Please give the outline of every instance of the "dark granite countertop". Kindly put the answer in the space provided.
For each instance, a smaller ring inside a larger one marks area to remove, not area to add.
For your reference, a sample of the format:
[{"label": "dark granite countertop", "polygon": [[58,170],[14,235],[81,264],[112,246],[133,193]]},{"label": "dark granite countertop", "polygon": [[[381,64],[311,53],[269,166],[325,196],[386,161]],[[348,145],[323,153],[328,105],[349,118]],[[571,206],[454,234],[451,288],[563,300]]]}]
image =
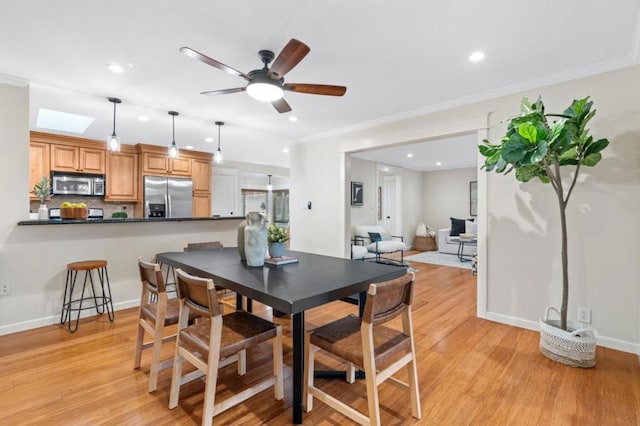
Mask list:
[{"label": "dark granite countertop", "polygon": [[241,220],[245,218],[241,216],[239,217],[209,217],[187,218],[128,218],[124,219],[112,218],[97,219],[77,220],[63,220],[59,219],[49,220],[29,220],[17,222],[19,226],[38,225],[65,225],[88,224],[108,224],[115,223],[119,224],[124,223],[147,223],[170,222],[197,221],[208,221],[231,220]]}]

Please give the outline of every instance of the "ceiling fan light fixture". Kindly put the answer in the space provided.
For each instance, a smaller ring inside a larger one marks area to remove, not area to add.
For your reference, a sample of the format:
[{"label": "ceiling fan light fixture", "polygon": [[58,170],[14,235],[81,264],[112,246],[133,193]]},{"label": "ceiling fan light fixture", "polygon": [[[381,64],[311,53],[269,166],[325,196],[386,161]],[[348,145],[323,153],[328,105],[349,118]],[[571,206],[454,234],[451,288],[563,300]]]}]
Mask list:
[{"label": "ceiling fan light fixture", "polygon": [[253,98],[259,101],[268,102],[272,102],[281,99],[284,95],[284,90],[278,82],[272,80],[267,77],[266,79],[257,79],[250,82],[246,88],[246,92]]}]

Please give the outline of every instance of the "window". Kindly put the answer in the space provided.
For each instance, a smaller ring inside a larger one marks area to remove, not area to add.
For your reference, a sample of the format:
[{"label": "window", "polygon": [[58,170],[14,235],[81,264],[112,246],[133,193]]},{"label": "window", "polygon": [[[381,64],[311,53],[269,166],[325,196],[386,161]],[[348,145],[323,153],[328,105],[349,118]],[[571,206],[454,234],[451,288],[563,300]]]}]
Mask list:
[{"label": "window", "polygon": [[274,222],[280,224],[285,224],[289,222],[289,190],[274,190],[272,193],[273,204],[272,209],[272,217]]},{"label": "window", "polygon": [[242,195],[243,215],[245,215],[251,211],[257,211],[262,212],[266,214],[267,205],[268,199],[268,191],[258,190],[242,189]]}]

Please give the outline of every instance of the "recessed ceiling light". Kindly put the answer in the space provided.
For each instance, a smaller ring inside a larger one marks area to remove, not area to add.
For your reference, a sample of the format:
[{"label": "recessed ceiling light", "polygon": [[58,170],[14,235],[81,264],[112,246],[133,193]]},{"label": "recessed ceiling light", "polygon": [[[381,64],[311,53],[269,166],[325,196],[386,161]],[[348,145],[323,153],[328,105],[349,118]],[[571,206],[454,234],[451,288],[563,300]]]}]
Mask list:
[{"label": "recessed ceiling light", "polygon": [[191,145],[187,145],[186,144],[185,149],[191,150],[195,148]]},{"label": "recessed ceiling light", "polygon": [[478,62],[484,59],[485,57],[485,53],[481,51],[476,51],[469,56],[469,61],[474,62]]},{"label": "recessed ceiling light", "polygon": [[284,148],[282,151],[284,152],[282,153],[288,153],[289,151],[289,149],[288,148]]},{"label": "recessed ceiling light", "polygon": [[139,121],[147,122],[149,121],[149,117],[141,115],[137,117]]},{"label": "recessed ceiling light", "polygon": [[214,138],[208,137],[204,139],[206,143],[207,142],[211,142],[215,141],[212,139]]},{"label": "recessed ceiling light", "polygon": [[108,64],[108,69],[113,72],[116,73],[121,73],[124,71],[122,67],[120,65],[116,64]]},{"label": "recessed ceiling light", "polygon": [[440,166],[443,164],[441,162],[437,162],[436,165],[436,166]]},{"label": "recessed ceiling light", "polygon": [[382,171],[387,172],[389,172],[390,169],[388,167],[384,167],[383,169],[382,167]]},{"label": "recessed ceiling light", "polygon": [[133,64],[129,62],[127,65],[129,66],[129,68],[133,69],[134,67],[134,65]]},{"label": "recessed ceiling light", "polygon": [[407,156],[408,158],[412,158],[413,156],[413,154],[412,153],[408,153]]},{"label": "recessed ceiling light", "polygon": [[94,117],[90,117],[41,108],[39,108],[36,127],[43,129],[63,131],[64,132],[79,134],[83,134],[89,126],[94,121]]},{"label": "recessed ceiling light", "polygon": [[298,121],[298,117],[294,116],[290,116],[289,119],[290,122],[294,122]]}]

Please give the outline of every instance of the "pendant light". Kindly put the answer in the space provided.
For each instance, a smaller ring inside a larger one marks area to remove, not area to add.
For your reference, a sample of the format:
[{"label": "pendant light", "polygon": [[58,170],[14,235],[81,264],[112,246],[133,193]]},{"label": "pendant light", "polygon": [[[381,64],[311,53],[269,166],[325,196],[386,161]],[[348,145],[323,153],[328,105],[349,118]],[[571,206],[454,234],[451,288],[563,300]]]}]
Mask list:
[{"label": "pendant light", "polygon": [[268,174],[268,182],[267,189],[270,193],[271,192],[273,188],[271,180],[272,175],[270,174]]},{"label": "pendant light", "polygon": [[214,154],[213,161],[217,164],[222,164],[223,162],[223,154],[220,147],[220,132],[221,126],[222,126],[226,123],[219,121],[214,122],[216,123],[214,124],[218,126],[218,146],[217,150]]},{"label": "pendant light", "polygon": [[172,116],[172,141],[168,149],[168,156],[171,158],[177,158],[179,154],[179,150],[177,144],[176,146],[175,137],[175,117],[179,115],[179,113],[175,111],[169,111],[168,114]]},{"label": "pendant light", "polygon": [[116,133],[116,105],[122,102],[119,98],[108,97],[108,101],[113,103],[113,130],[112,134],[107,139],[107,147],[108,151],[112,151],[116,152],[120,151],[120,144],[121,146],[120,139]]}]

